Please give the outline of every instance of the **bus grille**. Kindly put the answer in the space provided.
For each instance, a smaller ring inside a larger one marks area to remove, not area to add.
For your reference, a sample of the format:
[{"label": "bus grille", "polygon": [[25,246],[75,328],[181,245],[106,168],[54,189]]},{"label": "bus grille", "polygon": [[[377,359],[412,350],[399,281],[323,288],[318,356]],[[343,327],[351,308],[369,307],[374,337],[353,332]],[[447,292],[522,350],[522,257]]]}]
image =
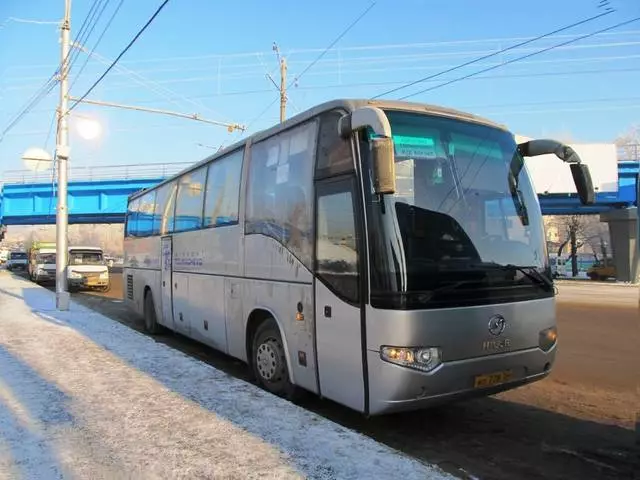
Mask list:
[{"label": "bus grille", "polygon": [[131,300],[135,299],[134,298],[133,277],[131,274],[127,275],[127,298]]}]

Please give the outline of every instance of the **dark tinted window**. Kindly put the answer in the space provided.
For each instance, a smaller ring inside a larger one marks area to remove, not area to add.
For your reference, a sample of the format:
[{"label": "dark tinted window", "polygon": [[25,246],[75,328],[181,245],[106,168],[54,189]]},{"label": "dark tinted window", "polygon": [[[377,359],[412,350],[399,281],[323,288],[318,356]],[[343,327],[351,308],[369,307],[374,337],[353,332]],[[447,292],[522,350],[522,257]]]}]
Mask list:
[{"label": "dark tinted window", "polygon": [[242,163],[244,150],[242,149],[218,159],[209,165],[206,189],[204,227],[236,224],[238,221],[239,198]]},{"label": "dark tinted window", "polygon": [[316,177],[324,177],[341,173],[350,172],[354,170],[354,164],[350,140],[342,138],[338,133],[338,122],[343,113],[335,112],[326,112],[321,117],[318,139],[317,164],[316,169]]},{"label": "dark tinted window", "polygon": [[316,122],[310,122],[258,143],[252,147],[247,202],[246,234],[261,234],[274,238],[288,249],[308,268],[312,269],[312,207],[313,203],[312,190],[312,176],[315,150]]}]

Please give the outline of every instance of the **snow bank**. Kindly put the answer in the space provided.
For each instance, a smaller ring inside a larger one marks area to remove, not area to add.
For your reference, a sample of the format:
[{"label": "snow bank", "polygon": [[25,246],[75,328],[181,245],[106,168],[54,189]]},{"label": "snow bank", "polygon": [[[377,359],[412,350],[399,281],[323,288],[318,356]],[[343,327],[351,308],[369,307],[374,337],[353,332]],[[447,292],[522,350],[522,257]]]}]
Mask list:
[{"label": "snow bank", "polygon": [[250,385],[73,302],[69,312],[56,312],[54,293],[0,271],[0,478],[122,478],[126,477],[163,478],[303,478],[336,479],[385,478],[438,479],[453,478],[438,469],[409,458],[396,451]]}]

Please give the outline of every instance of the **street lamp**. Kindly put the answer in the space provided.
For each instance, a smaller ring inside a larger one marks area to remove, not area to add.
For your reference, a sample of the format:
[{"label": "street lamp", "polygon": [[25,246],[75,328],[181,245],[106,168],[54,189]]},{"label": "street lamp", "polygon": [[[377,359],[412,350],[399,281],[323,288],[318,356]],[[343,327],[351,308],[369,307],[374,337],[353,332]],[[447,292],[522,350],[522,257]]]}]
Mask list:
[{"label": "street lamp", "polygon": [[24,152],[22,156],[23,163],[28,170],[36,172],[46,170],[52,168],[52,156],[44,149],[36,147],[31,147]]}]

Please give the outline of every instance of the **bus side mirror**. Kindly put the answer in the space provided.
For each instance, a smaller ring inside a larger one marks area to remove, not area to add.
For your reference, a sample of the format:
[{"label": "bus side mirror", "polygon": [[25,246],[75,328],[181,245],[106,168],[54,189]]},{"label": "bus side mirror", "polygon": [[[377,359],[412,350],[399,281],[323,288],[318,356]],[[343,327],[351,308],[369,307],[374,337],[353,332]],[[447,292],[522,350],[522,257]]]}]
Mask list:
[{"label": "bus side mirror", "polygon": [[583,205],[590,205],[595,203],[595,193],[589,169],[587,165],[580,163],[571,163],[570,167],[573,178],[580,200]]},{"label": "bus side mirror", "polygon": [[532,140],[518,145],[518,150],[523,157],[530,157],[549,154],[554,154],[565,163],[569,163],[572,175],[580,201],[584,205],[594,204],[595,200],[595,193],[592,180],[588,166],[582,163],[577,153],[569,146],[554,140],[541,139],[537,140]]},{"label": "bus side mirror", "polygon": [[393,194],[396,190],[396,185],[394,155],[394,150],[390,124],[383,110],[372,106],[360,107],[341,117],[338,123],[338,133],[343,138],[347,138],[354,132],[367,129],[371,132],[369,143],[371,165],[374,190],[376,194]]},{"label": "bus side mirror", "polygon": [[396,181],[394,155],[393,139],[385,137],[373,138],[370,141],[370,157],[372,161],[373,181],[374,190],[376,194],[392,194],[396,192]]}]

